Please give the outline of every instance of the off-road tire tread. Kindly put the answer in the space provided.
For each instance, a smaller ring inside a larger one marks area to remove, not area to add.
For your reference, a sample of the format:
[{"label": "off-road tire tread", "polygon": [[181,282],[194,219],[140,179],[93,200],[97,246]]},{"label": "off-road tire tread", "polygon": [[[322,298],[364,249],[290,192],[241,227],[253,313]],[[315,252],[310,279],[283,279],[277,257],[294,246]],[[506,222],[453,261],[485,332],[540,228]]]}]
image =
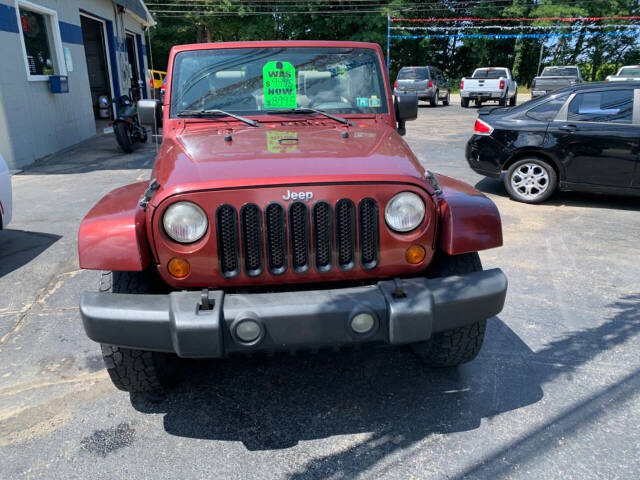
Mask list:
[{"label": "off-road tire tread", "polygon": [[131,349],[109,345],[101,344],[102,354],[105,365],[113,383],[118,389],[129,392],[143,392],[162,391],[164,386],[159,377],[158,370],[154,357],[154,352]]},{"label": "off-road tire tread", "polygon": [[[486,329],[486,320],[482,320],[466,326],[440,332],[433,335],[430,340],[410,345],[412,350],[425,364],[434,367],[453,367],[469,362],[477,356],[482,346]],[[428,271],[428,277],[444,277],[469,273],[483,270],[478,252],[452,256],[441,253],[435,258]]]},{"label": "off-road tire tread", "polygon": [[[129,392],[161,392],[175,381],[177,365],[175,355],[164,353],[133,349],[111,345],[101,344],[102,354],[105,366],[113,383],[118,389]],[[154,278],[152,272],[119,272],[103,272],[100,278],[98,288],[100,292],[143,294],[157,293],[154,283]]]}]

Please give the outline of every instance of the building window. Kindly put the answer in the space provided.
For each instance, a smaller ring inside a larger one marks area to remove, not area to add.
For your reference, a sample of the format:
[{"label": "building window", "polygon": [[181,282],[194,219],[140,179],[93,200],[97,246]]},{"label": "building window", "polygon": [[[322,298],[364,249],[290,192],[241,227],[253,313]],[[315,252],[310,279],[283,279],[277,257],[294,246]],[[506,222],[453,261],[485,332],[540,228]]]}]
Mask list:
[{"label": "building window", "polygon": [[30,2],[18,0],[16,4],[26,69],[29,80],[47,80],[49,75],[66,75],[66,69],[62,61],[62,52],[59,26],[56,12]]}]

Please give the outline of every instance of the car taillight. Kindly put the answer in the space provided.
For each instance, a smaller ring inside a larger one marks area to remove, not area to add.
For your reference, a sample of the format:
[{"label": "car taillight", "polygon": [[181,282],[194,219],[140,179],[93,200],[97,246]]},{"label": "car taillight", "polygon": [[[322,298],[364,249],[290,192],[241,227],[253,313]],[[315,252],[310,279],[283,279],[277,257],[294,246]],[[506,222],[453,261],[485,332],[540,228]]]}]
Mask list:
[{"label": "car taillight", "polygon": [[428,88],[433,88],[433,84],[432,80],[429,80]]},{"label": "car taillight", "polygon": [[499,89],[503,90],[505,87],[505,81],[501,79],[499,85]]},{"label": "car taillight", "polygon": [[463,90],[464,88],[464,82],[462,79],[460,82],[460,90]]},{"label": "car taillight", "polygon": [[483,120],[477,119],[474,126],[474,133],[480,135],[491,135],[491,134],[494,130],[492,126],[485,122]]},{"label": "car taillight", "polygon": [[153,78],[149,78],[149,85],[152,90],[153,88]]},{"label": "car taillight", "polygon": [[397,88],[398,87],[398,83],[397,79],[394,83],[394,88]]}]

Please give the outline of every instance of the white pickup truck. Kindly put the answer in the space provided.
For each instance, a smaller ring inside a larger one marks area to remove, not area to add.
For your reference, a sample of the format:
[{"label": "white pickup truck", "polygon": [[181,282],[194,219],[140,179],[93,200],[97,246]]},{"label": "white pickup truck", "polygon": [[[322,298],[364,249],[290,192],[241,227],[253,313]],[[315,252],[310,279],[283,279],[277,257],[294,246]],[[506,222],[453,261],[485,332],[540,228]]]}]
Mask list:
[{"label": "white pickup truck", "polygon": [[512,106],[516,105],[517,99],[517,84],[512,75],[510,69],[502,67],[487,67],[476,69],[470,78],[465,77],[461,79],[460,85],[461,103],[462,107],[467,108],[471,100],[475,101],[477,106],[481,106],[482,102],[491,100],[498,101],[500,106],[506,106],[507,102]]},{"label": "white pickup truck", "polygon": [[610,75],[606,77],[605,81],[636,81],[640,80],[640,65],[634,65],[632,66],[624,66],[620,68],[618,72],[614,75]]}]

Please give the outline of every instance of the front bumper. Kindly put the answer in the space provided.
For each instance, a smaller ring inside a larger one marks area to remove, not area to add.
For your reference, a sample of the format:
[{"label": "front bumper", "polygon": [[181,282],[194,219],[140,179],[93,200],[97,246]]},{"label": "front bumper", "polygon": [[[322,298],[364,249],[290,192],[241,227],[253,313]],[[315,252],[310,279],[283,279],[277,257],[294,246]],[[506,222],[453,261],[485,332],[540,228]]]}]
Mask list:
[{"label": "front bumper", "polygon": [[[383,281],[371,286],[326,290],[246,294],[225,294],[221,291],[191,291],[173,292],[168,295],[146,295],[85,292],[81,299],[80,310],[87,336],[97,342],[144,350],[175,352],[179,357],[202,358],[217,358],[235,352],[309,349],[375,341],[402,344],[428,340],[433,333],[463,326],[491,317],[503,309],[508,281],[501,270],[494,269],[457,276],[433,279],[418,278]],[[260,337],[250,344],[242,343],[235,334],[235,327],[248,319],[256,322],[263,328]],[[359,313],[367,313],[374,317],[374,329],[364,334],[357,333],[350,327],[352,318]],[[207,302],[210,308],[202,308]]]}]

